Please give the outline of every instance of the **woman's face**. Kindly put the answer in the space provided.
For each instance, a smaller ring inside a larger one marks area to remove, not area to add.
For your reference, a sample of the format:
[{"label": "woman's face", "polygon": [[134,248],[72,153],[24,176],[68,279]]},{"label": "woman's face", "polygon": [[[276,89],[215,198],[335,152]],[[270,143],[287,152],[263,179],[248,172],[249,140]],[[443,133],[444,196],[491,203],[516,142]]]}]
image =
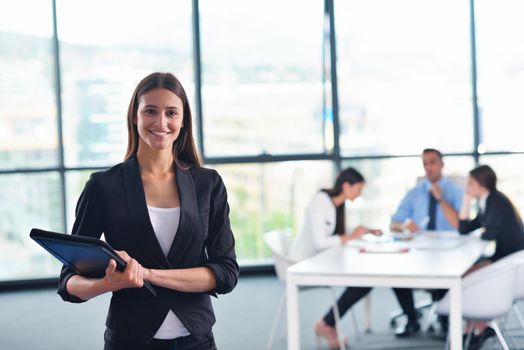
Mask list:
[{"label": "woman's face", "polygon": [[344,182],[342,186],[342,190],[345,196],[345,198],[353,201],[361,195],[362,190],[364,186],[364,182],[358,182],[354,184],[350,184],[349,182]]},{"label": "woman's face", "polygon": [[159,88],[150,91],[144,94],[139,98],[139,102],[136,119],[133,121],[137,126],[141,146],[147,145],[150,148],[156,150],[172,149],[172,144],[177,138],[183,125],[183,104],[181,99],[171,91],[163,88]]},{"label": "woman's face", "polygon": [[480,183],[471,176],[468,177],[468,182],[466,188],[466,193],[473,197],[478,198],[479,198],[486,192],[486,188],[480,185]]}]

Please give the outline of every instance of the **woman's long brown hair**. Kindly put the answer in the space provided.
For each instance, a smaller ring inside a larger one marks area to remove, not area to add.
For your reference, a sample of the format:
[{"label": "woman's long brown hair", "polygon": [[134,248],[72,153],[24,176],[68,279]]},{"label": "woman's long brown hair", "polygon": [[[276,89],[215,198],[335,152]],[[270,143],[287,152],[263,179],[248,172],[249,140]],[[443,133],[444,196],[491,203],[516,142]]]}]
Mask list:
[{"label": "woman's long brown hair", "polygon": [[[364,176],[354,168],[350,167],[343,170],[337,177],[334,187],[329,189],[323,189],[322,191],[327,193],[331,197],[339,195],[342,191],[342,185],[346,182],[352,185],[365,181]],[[336,208],[336,221],[335,234],[341,235],[345,233],[345,202],[340,206]]]},{"label": "woman's long brown hair", "polygon": [[183,108],[183,125],[177,138],[173,143],[173,155],[177,165],[185,168],[189,165],[201,166],[201,162],[197,152],[193,136],[192,127],[192,115],[187,96],[183,87],[179,80],[172,73],[160,73],[156,72],[149,75],[140,81],[133,94],[129,105],[127,118],[128,142],[126,154],[123,160],[127,160],[137,153],[139,142],[139,137],[137,127],[134,121],[136,120],[138,107],[140,99],[144,94],[155,89],[161,88],[169,90],[182,100]]},{"label": "woman's long brown hair", "polygon": [[[497,177],[495,172],[490,166],[486,165],[480,165],[469,172],[470,176],[474,178],[481,186],[485,188],[491,192],[498,191],[497,186]],[[504,194],[499,191],[502,195],[506,198],[513,208],[514,213],[516,217],[522,226],[522,219],[516,207],[512,201]]]}]

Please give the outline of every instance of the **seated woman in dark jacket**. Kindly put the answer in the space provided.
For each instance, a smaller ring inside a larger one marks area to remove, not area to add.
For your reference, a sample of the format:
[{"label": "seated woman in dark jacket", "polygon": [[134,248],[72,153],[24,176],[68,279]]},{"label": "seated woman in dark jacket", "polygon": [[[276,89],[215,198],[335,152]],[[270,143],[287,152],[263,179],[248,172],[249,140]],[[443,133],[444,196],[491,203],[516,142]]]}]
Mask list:
[{"label": "seated woman in dark jacket", "polygon": [[[502,193],[497,190],[496,186],[497,178],[495,173],[488,165],[483,165],[471,170],[461,211],[459,217],[460,221],[459,226],[460,233],[464,234],[480,228],[485,229],[480,238],[487,240],[492,240],[496,242],[496,249],[494,255],[488,258],[492,263],[508,255],[524,248],[524,230],[522,221],[517,211],[509,199]],[[472,220],[469,219],[469,213],[473,197],[477,199],[479,203],[480,211],[476,217]]]},{"label": "seated woman in dark jacket", "polygon": [[[491,257],[483,258],[466,273],[470,273],[517,251],[524,249],[524,230],[522,221],[517,211],[509,199],[502,193],[497,190],[496,186],[497,178],[495,173],[488,165],[482,165],[470,171],[470,174],[459,217],[459,233],[464,234],[480,228],[484,230],[481,236],[483,240],[495,241],[496,247],[495,252]],[[485,340],[496,333],[483,322],[475,322],[475,333],[470,344],[474,348],[480,348]],[[478,200],[480,211],[473,220],[468,219],[473,198]]]}]

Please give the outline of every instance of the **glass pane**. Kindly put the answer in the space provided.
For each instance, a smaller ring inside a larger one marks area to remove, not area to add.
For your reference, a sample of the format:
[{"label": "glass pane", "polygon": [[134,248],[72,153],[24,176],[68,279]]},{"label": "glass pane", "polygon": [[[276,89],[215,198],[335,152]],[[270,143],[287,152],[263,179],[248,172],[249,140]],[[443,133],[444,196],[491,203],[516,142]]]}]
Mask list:
[{"label": "glass pane", "polygon": [[[174,73],[181,81],[191,100],[193,95],[193,72],[191,30],[191,1],[154,0],[147,3],[139,2],[97,0],[88,2],[74,2],[59,0],[57,6],[62,69],[65,148],[65,158],[67,166],[109,165],[123,161],[127,142],[126,119],[128,105],[135,87],[142,78],[155,71],[168,71]],[[120,14],[125,7],[125,15],[115,16],[115,12]]]},{"label": "glass pane", "polygon": [[58,277],[60,270],[61,264],[28,236],[32,227],[63,232],[62,208],[59,175],[54,173],[0,175],[0,281],[48,277]]},{"label": "glass pane", "polygon": [[[391,221],[391,217],[396,210],[401,200],[409,189],[415,186],[418,177],[424,177],[423,161],[418,157],[410,157],[408,158],[395,158],[375,160],[360,160],[344,162],[343,167],[352,166],[361,172],[366,181],[362,196],[348,206],[348,227],[363,225],[388,230]],[[474,167],[474,161],[472,157],[453,157],[449,156],[444,158],[445,166],[443,172],[444,176],[465,176]]]},{"label": "glass pane", "polygon": [[[58,164],[57,142],[57,122],[54,85],[54,75],[52,53],[52,16],[51,1],[23,0],[0,4],[0,149],[0,169],[48,167]],[[31,16],[29,20],[20,20],[28,18],[28,8],[38,16]]]},{"label": "glass pane", "polygon": [[427,147],[437,148],[445,152],[470,152],[473,147],[473,122],[471,93],[468,1],[372,0],[357,0],[353,1],[336,1],[335,7],[341,128],[341,149],[346,154],[410,154]]},{"label": "glass pane", "polygon": [[[275,0],[251,2],[228,0],[219,2],[207,0],[200,2],[201,17],[203,77],[203,113],[206,156],[251,155],[266,153],[303,153],[324,152],[322,112],[322,48],[323,26],[323,1],[302,2],[298,0],[284,1]],[[297,7],[301,13],[297,17]]]},{"label": "glass pane", "polygon": [[501,155],[497,156],[483,156],[480,160],[481,164],[486,164],[493,168],[493,169],[497,175],[497,186],[499,190],[509,197],[522,216],[524,216],[524,186],[522,185],[524,182],[524,167],[521,165],[524,164],[524,155]]},{"label": "glass pane", "polygon": [[488,151],[524,151],[524,139],[521,134],[524,127],[524,107],[522,103],[522,92],[524,88],[524,48],[522,44],[524,40],[524,23],[521,18],[524,11],[524,2],[520,0],[481,0],[475,1],[476,13],[478,80],[479,106],[482,120],[481,125],[483,143]]},{"label": "glass pane", "polygon": [[261,164],[218,165],[213,167],[221,174],[228,192],[228,199],[231,210],[230,216],[232,228],[236,239],[236,249],[237,255],[242,264],[253,262],[259,259],[272,257],[263,240],[262,233],[277,228],[292,228],[295,233],[301,229],[306,207],[313,194],[320,189],[331,186],[333,180],[332,163],[327,161],[302,161],[300,162],[289,162]]}]

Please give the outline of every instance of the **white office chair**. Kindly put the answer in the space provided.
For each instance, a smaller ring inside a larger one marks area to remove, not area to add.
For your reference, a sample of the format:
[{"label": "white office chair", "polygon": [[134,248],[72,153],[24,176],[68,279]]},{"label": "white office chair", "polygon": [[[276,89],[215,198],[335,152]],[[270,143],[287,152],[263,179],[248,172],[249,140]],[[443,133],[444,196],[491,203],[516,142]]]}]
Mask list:
[{"label": "white office chair", "polygon": [[[494,329],[498,339],[503,349],[510,350],[497,323],[497,319],[506,314],[511,308],[513,303],[515,292],[515,285],[518,269],[524,264],[524,257],[520,254],[515,255],[513,254],[502,259],[495,263],[480,269],[464,277],[462,283],[462,308],[463,318],[472,321],[486,321]],[[439,302],[437,312],[441,315],[449,315],[450,302],[449,293]],[[472,336],[469,334],[468,339]]]},{"label": "white office chair", "polygon": [[[522,328],[524,329],[524,318],[520,309],[518,305],[519,302],[524,300],[524,264],[518,268],[515,284],[515,291],[513,309],[517,317]],[[511,255],[515,256],[520,256],[524,257],[524,250],[522,250]]]},{"label": "white office chair", "polygon": [[[264,240],[270,249],[273,255],[275,268],[278,279],[285,284],[286,282],[286,272],[287,268],[297,262],[289,259],[287,256],[289,246],[291,242],[292,236],[290,229],[268,231],[270,232],[263,233]],[[269,338],[265,349],[272,349],[273,344],[279,324],[283,320],[284,316],[286,296],[286,291],[284,290],[279,302]],[[325,287],[330,289],[332,295],[333,301],[337,334],[339,335],[340,349],[345,349],[344,338],[340,330],[340,315],[337,304],[337,298],[335,290],[333,287]],[[299,288],[302,290],[311,288],[310,286],[305,288]],[[356,327],[357,327],[355,319],[354,321]],[[358,329],[356,329],[357,334],[358,336]]]}]

